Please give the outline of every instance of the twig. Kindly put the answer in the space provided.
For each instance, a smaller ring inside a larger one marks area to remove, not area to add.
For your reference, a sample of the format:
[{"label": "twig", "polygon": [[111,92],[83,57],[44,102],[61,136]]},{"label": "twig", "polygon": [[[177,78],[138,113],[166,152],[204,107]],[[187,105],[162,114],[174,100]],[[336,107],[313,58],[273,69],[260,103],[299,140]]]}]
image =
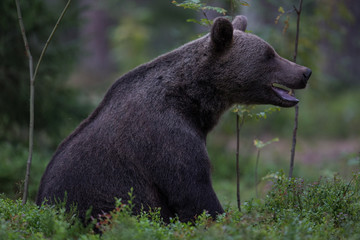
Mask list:
[{"label": "twig", "polygon": [[[299,108],[298,103],[295,107],[295,115],[294,126],[292,143],[291,154],[290,165],[289,174],[289,178],[292,178],[293,174],[294,163],[295,151],[297,136],[298,122],[298,118]],[[295,63],[296,61],[298,50],[299,32],[300,26],[300,17],[302,9],[302,4],[303,0],[300,0],[299,6],[298,10],[294,5],[294,9],[297,14],[297,26],[295,44],[294,57],[293,59]]]},{"label": "twig", "polygon": [[46,51],[50,42],[51,41],[54,34],[58,27],[58,26],[66,12],[70,4],[71,0],[68,0],[68,1],[63,10],[57,21],[57,22],[48,38],[44,46],[38,61],[35,69],[34,76],[34,80],[36,76],[38,71],[39,66]]},{"label": "twig", "polygon": [[[19,3],[18,0],[15,0],[16,6],[17,7],[17,11],[18,19],[22,36],[24,43],[27,56],[31,61],[28,61],[32,63],[32,57],[29,46],[26,35],[24,25],[22,20],[22,16]],[[30,79],[32,79],[32,76],[33,72],[31,71],[30,72]],[[33,68],[29,66],[31,70],[32,69]]]},{"label": "twig", "polygon": [[299,106],[297,104],[295,107],[295,114],[294,123],[293,136],[292,141],[291,156],[289,172],[289,178],[292,178],[293,174],[294,162],[295,155],[295,151],[297,139],[298,121]]},{"label": "twig", "polygon": [[30,109],[29,132],[29,152],[27,162],[27,166],[24,185],[24,190],[23,195],[22,204],[25,204],[27,200],[28,194],[28,189],[30,174],[30,168],[32,160],[33,148],[33,140],[34,118],[34,86],[33,63],[33,59],[30,50],[26,35],[21,12],[20,5],[18,0],[15,0],[17,11],[18,19],[22,36],[24,43],[27,56],[29,60],[30,83]]},{"label": "twig", "polygon": [[298,50],[299,33],[300,27],[300,17],[302,10],[302,4],[303,0],[300,0],[299,9],[297,9],[294,5],[294,9],[297,14],[297,28],[296,32],[295,47],[294,55],[293,59],[295,63],[296,62]]},{"label": "twig", "polygon": [[239,155],[240,137],[240,131],[244,123],[244,118],[243,116],[240,123],[239,118],[240,118],[238,114],[236,114],[236,135],[237,139],[236,154],[236,164],[237,182],[237,204],[239,211],[241,211],[241,207],[240,190],[240,178],[239,161]]},{"label": "twig", "polygon": [[18,19],[23,40],[27,56],[29,60],[30,84],[30,108],[29,131],[29,152],[27,161],[27,165],[24,186],[24,190],[23,195],[22,204],[26,204],[28,196],[28,190],[30,178],[30,174],[32,159],[33,151],[34,115],[34,108],[35,86],[35,80],[41,61],[52,38],[57,28],[59,23],[63,17],[71,1],[72,0],[68,0],[68,1],[62,12],[47,41],[43,48],[42,52],[36,66],[35,73],[33,67],[33,59],[31,54],[29,45],[27,39],[22,17],[20,5],[18,0],[15,0],[17,11]]},{"label": "twig", "polygon": [[260,149],[258,149],[257,152],[256,164],[255,169],[255,188],[256,198],[258,198],[258,166],[260,155]]},{"label": "twig", "polygon": [[[354,181],[352,180],[355,180],[356,175],[353,175],[353,176],[347,185],[347,186],[343,194],[343,198],[345,198],[345,196],[349,190],[350,187],[352,182]],[[340,198],[340,195],[339,196]]]},{"label": "twig", "polygon": [[234,8],[235,10],[234,1],[232,0],[230,1],[230,5],[231,17],[233,21],[235,17],[235,13]]}]

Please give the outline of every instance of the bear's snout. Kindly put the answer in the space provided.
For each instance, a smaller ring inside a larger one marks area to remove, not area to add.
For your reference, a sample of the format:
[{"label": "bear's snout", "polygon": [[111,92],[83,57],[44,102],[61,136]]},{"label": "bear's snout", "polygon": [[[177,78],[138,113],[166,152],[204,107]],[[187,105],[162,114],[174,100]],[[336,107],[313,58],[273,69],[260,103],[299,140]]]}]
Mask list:
[{"label": "bear's snout", "polygon": [[307,68],[304,74],[303,75],[306,80],[307,81],[310,77],[312,73],[312,70],[308,68]]},{"label": "bear's snout", "polygon": [[312,70],[308,68],[307,67],[304,73],[303,72],[303,77],[302,82],[304,86],[305,87],[307,83],[307,82],[310,77],[312,73]]}]

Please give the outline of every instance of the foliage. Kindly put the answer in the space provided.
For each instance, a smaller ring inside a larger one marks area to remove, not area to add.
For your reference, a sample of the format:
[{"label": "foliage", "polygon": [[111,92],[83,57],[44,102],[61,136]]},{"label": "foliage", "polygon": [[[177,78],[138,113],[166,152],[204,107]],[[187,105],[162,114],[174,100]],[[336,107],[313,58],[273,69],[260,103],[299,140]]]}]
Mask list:
[{"label": "foliage", "polygon": [[264,143],[263,141],[256,139],[254,141],[254,145],[257,149],[257,154],[255,170],[255,181],[254,179],[255,187],[256,197],[258,197],[258,167],[260,155],[261,149],[270,144],[274,142],[278,142],[279,140],[279,138],[274,138]]},{"label": "foliage", "polygon": [[354,227],[358,229],[360,221],[360,173],[354,174],[351,180],[347,183],[337,175],[334,175],[333,179],[319,178],[319,180],[313,183],[305,184],[304,179],[286,179],[283,173],[276,174],[276,184],[265,200],[265,209],[273,214],[273,219],[276,226],[281,220],[302,222],[304,226],[308,227],[311,233],[318,231],[327,230],[324,238],[339,234],[345,238],[350,237],[355,232],[350,228]]},{"label": "foliage", "polygon": [[[203,26],[211,26],[214,20],[210,20],[207,15],[208,11],[214,11],[218,14],[223,15],[225,16],[228,12],[225,8],[219,7],[211,6],[206,3],[206,1],[196,0],[186,0],[181,3],[176,2],[178,1],[173,0],[172,2],[175,6],[185,8],[183,9],[188,9],[193,10],[202,14],[204,17],[199,20],[191,18],[192,19],[187,19],[187,22],[191,22],[196,23]],[[237,6],[250,6],[248,2],[240,0],[232,0],[230,3],[230,7],[233,14],[234,8],[235,8],[239,7]]]},{"label": "foliage", "polygon": [[[67,87],[64,81],[68,75],[78,52],[78,47],[75,36],[78,23],[78,8],[73,5],[58,30],[39,70],[39,80],[36,87],[35,110],[36,131],[45,130],[51,137],[58,137],[64,127],[63,119],[69,115],[76,119],[82,118],[88,114],[87,104],[79,104],[79,100],[75,92]],[[16,13],[14,0],[3,0],[0,5],[1,32],[0,45],[0,58],[6,60],[1,62],[0,69],[0,140],[23,141],[27,139],[22,131],[28,127],[29,111],[29,85],[28,62],[25,53]],[[56,21],[62,7],[62,1],[55,1],[50,4],[40,0],[21,1],[23,15],[27,36],[35,63]]]},{"label": "foliage", "polygon": [[[286,19],[284,21],[283,33],[284,35],[289,27],[289,25],[290,15],[287,13],[291,12],[289,10],[286,14]],[[276,18],[275,20],[275,24],[279,24],[278,23],[280,19],[285,13],[285,12],[282,6],[280,6],[278,10],[279,14]]]},{"label": "foliage", "polygon": [[[0,193],[5,193],[7,197],[15,199],[21,195],[23,182],[26,166],[26,160],[28,152],[28,149],[20,144],[16,144],[18,145],[2,142],[0,142]],[[32,173],[30,177],[29,195],[30,199],[34,200],[36,195],[37,190],[40,182],[40,179],[45,169],[46,165],[46,160],[50,159],[50,154],[46,152],[35,151],[33,156]]]},{"label": "foliage", "polygon": [[224,9],[219,7],[209,6],[205,3],[203,3],[199,0],[187,0],[182,3],[177,3],[176,1],[172,1],[172,3],[179,7],[183,7],[185,9],[189,9],[197,11],[202,10],[200,11],[211,10],[218,12],[220,14],[225,15],[227,11]]},{"label": "foliage", "polygon": [[[15,201],[5,198],[0,195],[0,238],[3,239],[73,239],[78,238],[86,232],[90,232],[89,228],[85,228],[74,214],[66,213],[64,209],[45,205],[40,207],[38,207],[32,203],[22,204],[20,200]],[[89,236],[89,239],[98,239],[98,236]]]},{"label": "foliage", "polygon": [[[230,208],[226,208],[226,213],[213,220],[206,212],[198,216],[193,223],[180,223],[177,218],[171,219],[170,223],[165,223],[161,218],[159,209],[154,209],[148,212],[143,212],[136,216],[132,216],[132,205],[131,200],[125,204],[118,200],[115,209],[111,213],[102,215],[102,220],[97,223],[96,227],[102,231],[101,239],[340,239],[358,239],[360,235],[360,173],[354,174],[352,179],[348,182],[336,175],[332,178],[321,178],[317,181],[307,183],[302,179],[287,179],[282,171],[268,176],[275,183],[264,200],[254,199],[243,203],[243,212]],[[73,214],[65,213],[62,207],[37,206],[30,203],[22,206],[20,201],[13,201],[0,196],[0,239],[17,239],[21,238],[38,239],[65,239],[69,238],[90,239],[100,239],[100,235],[95,234],[91,227],[85,228],[78,221]]]},{"label": "foliage", "polygon": [[111,54],[115,61],[121,73],[124,73],[141,64],[190,40],[193,36],[194,30],[194,26],[190,24],[184,24],[184,19],[194,18],[194,13],[189,11],[185,11],[172,5],[170,1],[157,0],[149,1],[123,1],[121,5],[118,0],[112,0],[102,3],[106,5],[106,12],[115,24],[109,31],[109,42],[111,45]]},{"label": "foliage", "polygon": [[226,15],[227,11],[223,8],[219,7],[210,6],[205,3],[204,3],[199,0],[186,0],[185,2],[179,3],[175,1],[171,2],[178,7],[181,7],[185,9],[189,9],[194,10],[201,13],[204,17],[199,20],[193,19],[187,19],[188,22],[192,22],[197,23],[204,26],[211,26],[213,22],[208,17],[206,12],[209,10],[217,12],[217,13],[222,15]]},{"label": "foliage", "polygon": [[275,138],[273,139],[272,139],[264,143],[263,141],[256,139],[254,141],[254,146],[259,150],[268,145],[274,142],[278,142],[279,140],[279,138]]},{"label": "foliage", "polygon": [[[299,63],[309,67],[313,70],[313,75],[311,79],[312,88],[317,91],[323,89],[330,90],[336,93],[341,89],[346,89],[350,86],[360,86],[357,80],[358,70],[354,65],[358,60],[358,54],[353,54],[359,50],[359,45],[354,43],[354,39],[358,39],[359,33],[352,30],[357,26],[360,19],[357,13],[360,5],[344,0],[317,0],[315,1],[304,1],[301,22],[301,30],[299,42]],[[254,31],[273,44],[274,48],[283,56],[291,56],[293,48],[291,46],[296,33],[296,14],[292,14],[294,11],[294,1],[267,0],[260,3],[254,2],[255,8],[257,8],[259,18],[266,24],[260,29]],[[274,27],[282,30],[284,34],[280,34]],[[271,24],[275,21],[279,26]],[[275,12],[278,11],[277,18]],[[266,27],[270,27],[270,23],[272,29]]]},{"label": "foliage", "polygon": [[240,121],[248,121],[253,119],[258,120],[262,119],[266,119],[268,115],[274,112],[280,111],[280,107],[274,106],[272,106],[258,112],[253,111],[258,107],[255,105],[236,105],[233,109],[232,111],[240,116]]}]

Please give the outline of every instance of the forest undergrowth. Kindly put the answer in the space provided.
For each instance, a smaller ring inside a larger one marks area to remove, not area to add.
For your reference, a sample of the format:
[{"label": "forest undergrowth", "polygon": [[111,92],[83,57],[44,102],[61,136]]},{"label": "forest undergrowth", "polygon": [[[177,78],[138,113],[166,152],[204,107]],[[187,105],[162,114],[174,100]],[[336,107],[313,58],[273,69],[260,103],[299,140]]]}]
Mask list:
[{"label": "forest undergrowth", "polygon": [[[255,198],[242,203],[242,211],[230,206],[226,207],[226,212],[213,219],[205,212],[193,222],[184,223],[175,218],[168,223],[164,223],[158,209],[135,216],[132,215],[132,199],[137,197],[130,194],[130,200],[124,204],[118,199],[114,212],[104,213],[97,222],[94,218],[90,226],[84,227],[77,218],[75,212],[66,212],[61,204],[55,207],[44,205],[40,207],[31,202],[22,205],[20,200],[11,200],[4,196],[0,196],[0,239],[360,239],[360,173],[354,173],[350,180],[345,180],[336,174],[331,178],[320,178],[312,183],[300,178],[288,179],[282,171],[268,175],[268,179],[272,184],[272,188],[263,199]],[[102,234],[96,234],[100,230]]]}]

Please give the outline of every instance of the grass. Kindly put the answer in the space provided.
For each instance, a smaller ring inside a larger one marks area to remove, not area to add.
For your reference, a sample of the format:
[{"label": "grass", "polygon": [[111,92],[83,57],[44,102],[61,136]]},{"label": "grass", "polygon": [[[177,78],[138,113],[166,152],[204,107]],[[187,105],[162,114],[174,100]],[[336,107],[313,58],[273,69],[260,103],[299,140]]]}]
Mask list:
[{"label": "grass", "polygon": [[[303,179],[289,179],[281,172],[270,174],[268,180],[273,181],[273,186],[263,199],[253,199],[243,203],[241,213],[236,208],[228,207],[225,214],[221,215],[215,220],[205,213],[197,217],[194,223],[183,223],[173,218],[170,224],[165,224],[160,217],[158,210],[136,216],[131,215],[131,201],[125,204],[118,200],[116,209],[112,213],[102,215],[102,220],[95,224],[86,228],[79,222],[74,214],[65,212],[63,208],[46,206],[37,207],[32,202],[21,206],[21,201],[0,197],[0,239],[154,239],[327,239],[360,239],[360,173],[354,174],[350,181],[346,181],[337,175],[331,178],[322,178],[314,182],[308,182]],[[104,233],[100,236],[94,233],[93,228],[99,229]]]},{"label": "grass", "polygon": [[[327,173],[328,177],[318,178],[314,172],[319,172],[319,169],[331,169],[330,164],[325,162],[316,167],[299,163],[296,168],[296,176],[304,177],[288,180],[283,172],[277,172],[279,168],[287,168],[287,159],[281,159],[276,155],[271,157],[266,154],[271,148],[264,148],[260,159],[259,172],[259,185],[260,193],[259,198],[255,198],[255,187],[254,178],[256,150],[252,145],[252,140],[242,140],[241,169],[241,187],[242,209],[240,213],[236,208],[235,170],[234,151],[230,148],[224,147],[224,142],[222,136],[209,139],[208,146],[213,165],[213,182],[215,190],[220,200],[225,207],[227,213],[214,220],[204,213],[196,218],[196,223],[181,223],[175,219],[169,224],[165,224],[156,210],[136,216],[131,215],[131,204],[123,204],[119,202],[116,210],[109,214],[104,214],[101,221],[94,227],[103,230],[102,239],[360,239],[360,172],[352,175],[350,169],[359,171],[358,164],[358,155],[354,154],[336,162],[335,166],[343,165],[341,171],[346,178]],[[61,206],[55,207],[46,206],[38,207],[31,201],[23,206],[16,194],[19,190],[16,183],[21,183],[25,170],[26,148],[2,143],[0,155],[0,178],[2,190],[6,195],[0,196],[0,239],[101,239],[93,230],[93,226],[86,228],[80,223],[74,213],[66,213]],[[38,184],[47,162],[52,156],[48,153],[35,152],[32,176],[31,195],[33,200],[36,193]],[[349,160],[354,159],[354,165],[348,165]],[[274,143],[274,149],[281,147],[275,145],[280,143]]]}]

